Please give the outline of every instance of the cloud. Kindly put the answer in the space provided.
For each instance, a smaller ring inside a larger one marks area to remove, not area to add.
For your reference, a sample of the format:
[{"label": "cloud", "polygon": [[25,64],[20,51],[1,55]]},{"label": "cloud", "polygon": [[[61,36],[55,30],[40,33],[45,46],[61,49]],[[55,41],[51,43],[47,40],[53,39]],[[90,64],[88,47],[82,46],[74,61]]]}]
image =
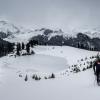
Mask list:
[{"label": "cloud", "polygon": [[0,19],[6,18],[7,19],[12,21],[13,22],[23,25],[27,27],[31,27],[31,26],[35,28],[42,27],[56,27],[61,28],[65,30],[68,29],[72,29],[86,26],[91,27],[95,27],[99,25],[99,21],[100,15],[99,11],[100,9],[100,1],[98,0],[0,0],[0,16],[2,16]]}]

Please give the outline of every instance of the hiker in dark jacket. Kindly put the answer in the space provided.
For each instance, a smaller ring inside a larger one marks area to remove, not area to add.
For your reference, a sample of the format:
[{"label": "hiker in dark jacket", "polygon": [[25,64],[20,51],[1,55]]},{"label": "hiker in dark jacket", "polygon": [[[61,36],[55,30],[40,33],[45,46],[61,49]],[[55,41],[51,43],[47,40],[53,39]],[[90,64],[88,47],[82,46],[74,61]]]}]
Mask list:
[{"label": "hiker in dark jacket", "polygon": [[99,59],[95,61],[93,67],[94,72],[97,77],[97,82],[99,82],[100,80],[99,79],[100,67],[100,59]]}]

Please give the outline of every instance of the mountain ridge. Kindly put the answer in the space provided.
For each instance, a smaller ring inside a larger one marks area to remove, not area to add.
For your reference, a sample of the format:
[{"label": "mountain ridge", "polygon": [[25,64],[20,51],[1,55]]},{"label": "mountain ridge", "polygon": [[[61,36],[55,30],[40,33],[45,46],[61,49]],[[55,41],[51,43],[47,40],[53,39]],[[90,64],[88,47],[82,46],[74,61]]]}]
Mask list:
[{"label": "mountain ridge", "polygon": [[25,43],[36,40],[36,42],[37,40],[39,45],[55,45],[60,46],[64,45],[80,48],[90,50],[98,50],[96,51],[100,50],[100,35],[99,30],[96,30],[96,29],[93,31],[92,32],[84,30],[84,32],[79,31],[79,32],[71,30],[73,31],[73,34],[63,32],[61,29],[55,30],[53,30],[48,28],[34,29],[36,30],[30,29],[24,29],[23,27],[21,28],[18,27],[13,24],[3,21],[0,21],[0,38],[1,38],[7,41],[12,42],[23,42]]},{"label": "mountain ridge", "polygon": [[[21,27],[18,26],[13,24],[8,21],[2,20],[0,20],[0,32],[2,32],[6,34],[13,35],[13,38],[15,34],[26,34],[33,33],[33,36],[37,34],[35,33],[39,34],[37,35],[42,34],[42,35],[44,34],[40,32],[44,32],[45,35],[50,35],[46,32],[43,31],[49,31],[47,30],[52,31],[48,33],[53,33],[52,36],[56,35],[60,35],[59,34],[61,35],[64,35],[66,37],[75,37],[78,33],[82,33],[87,35],[91,38],[93,38],[97,37],[98,38],[99,37],[100,39],[100,29],[99,28],[95,28],[91,30],[85,29],[81,31],[81,29],[77,30],[71,30],[71,32],[64,32],[60,29],[55,30],[53,29],[46,28],[36,29],[27,29],[21,26]],[[56,32],[57,34],[55,34]]]}]

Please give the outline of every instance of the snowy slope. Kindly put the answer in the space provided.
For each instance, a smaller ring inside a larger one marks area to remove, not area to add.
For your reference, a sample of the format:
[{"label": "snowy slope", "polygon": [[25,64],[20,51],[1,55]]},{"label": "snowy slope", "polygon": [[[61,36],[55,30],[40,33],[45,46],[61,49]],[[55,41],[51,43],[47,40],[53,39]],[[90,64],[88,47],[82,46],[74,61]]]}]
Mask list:
[{"label": "snowy slope", "polygon": [[[40,35],[47,36],[49,41],[52,37],[58,36],[56,35],[60,36],[64,36],[62,37],[67,38],[74,37],[72,38],[76,37],[79,32],[80,32],[87,35],[91,38],[96,38],[94,37],[100,38],[100,28],[88,29],[83,29],[79,28],[78,30],[72,30],[64,32],[60,29],[50,29],[46,28],[36,29],[29,28],[31,29],[24,28],[24,27],[13,24],[10,22],[6,20],[0,20],[0,32],[3,32],[7,34],[8,36],[5,40],[12,42],[26,42],[31,38],[35,36]],[[49,34],[44,34],[44,30],[45,31],[48,30],[54,31]]]},{"label": "snowy slope", "polygon": [[[6,20],[0,20],[0,32],[4,32],[8,37],[3,40],[6,40],[12,42],[26,42],[31,38],[38,35],[45,35],[44,32],[44,31],[48,29],[44,28],[40,29],[28,29],[21,26],[19,26],[15,25],[10,22]],[[54,36],[58,35],[62,35],[64,33],[62,31],[58,30],[56,32],[56,29],[53,33],[48,35],[48,37],[49,39]]]},{"label": "snowy slope", "polygon": [[66,59],[69,65],[72,65],[78,63],[78,60],[83,59],[81,58],[85,59],[87,57],[88,58],[92,56],[97,55],[97,53],[100,53],[95,51],[90,51],[76,48],[67,46],[38,46],[36,47],[35,48],[35,52],[38,54],[42,54],[54,56],[62,57]]},{"label": "snowy slope", "polygon": [[95,77],[93,75],[92,70],[84,72],[78,74],[66,77],[62,78],[64,79],[47,80],[42,80],[37,82],[30,79],[28,82],[23,81],[15,75],[14,71],[8,71],[6,76],[3,72],[4,76],[3,77],[3,79],[5,81],[1,82],[0,91],[0,98],[3,100],[34,100],[32,99],[39,100],[67,100],[65,99],[72,100],[98,100],[100,99],[100,95],[99,94],[100,90],[98,86],[96,86],[95,81]]},{"label": "snowy slope", "polygon": [[37,82],[31,79],[31,78],[27,81],[29,82],[22,81],[25,79],[20,78],[15,74],[17,74],[15,70],[13,69],[5,69],[4,72],[1,73],[1,77],[0,82],[1,80],[0,89],[0,98],[3,100],[34,100],[32,99],[39,100],[67,100],[65,99],[72,100],[99,100],[100,96],[99,94],[100,90],[96,85],[95,80],[95,78],[93,74],[92,70],[91,70],[84,72],[80,73],[70,76],[64,77],[60,79],[48,80],[42,80]]},{"label": "snowy slope", "polygon": [[8,34],[13,34],[20,33],[20,28],[19,28],[13,24],[7,21],[1,20],[0,21],[0,32],[3,32],[7,34],[10,33]]},{"label": "snowy slope", "polygon": [[[96,81],[92,69],[90,69],[86,71],[75,74],[74,73],[67,76],[66,75],[60,76],[62,71],[67,69],[69,65],[73,64],[78,63],[77,60],[79,60],[82,58],[87,57],[85,56],[89,57],[93,55],[97,55],[97,52],[95,52],[84,50],[78,49],[71,47],[66,46],[62,47],[56,46],[57,47],[51,46],[37,46],[39,47],[35,47],[35,49],[36,55],[27,56],[21,57],[6,57],[0,58],[0,99],[3,100],[49,100],[67,100],[65,99],[72,100],[98,100],[100,99],[100,95],[99,94],[100,90],[96,84]],[[32,79],[32,74],[36,73],[39,75],[47,75],[51,73],[52,72],[54,72],[56,76],[56,78],[54,79],[46,79],[48,80],[43,79],[39,81],[36,81]],[[24,80],[26,73],[28,76],[28,80],[26,83]],[[19,78],[19,74],[23,76]]]},{"label": "snowy slope", "polygon": [[80,28],[82,27],[75,29],[71,30],[70,33],[74,35],[74,36],[78,34],[76,33],[81,33],[85,34],[91,38],[100,38],[100,27],[99,26],[97,27],[92,28],[88,28],[88,26],[83,27],[85,28]]},{"label": "snowy slope", "polygon": [[10,22],[6,20],[0,20],[0,32],[4,32],[8,37],[5,39],[3,39],[11,42],[20,42],[26,40],[27,40],[31,37],[32,37],[32,33],[31,35],[30,37],[30,34],[27,33],[31,31],[31,34],[32,32],[32,31],[25,28],[24,27],[15,25]]}]

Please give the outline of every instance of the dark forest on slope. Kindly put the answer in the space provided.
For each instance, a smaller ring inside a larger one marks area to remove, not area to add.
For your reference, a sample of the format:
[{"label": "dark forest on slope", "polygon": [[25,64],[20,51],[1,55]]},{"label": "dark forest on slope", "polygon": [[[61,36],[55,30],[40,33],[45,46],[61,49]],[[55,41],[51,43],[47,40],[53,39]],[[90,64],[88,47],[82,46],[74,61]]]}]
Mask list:
[{"label": "dark forest on slope", "polygon": [[4,41],[4,40],[0,38],[0,57],[3,56],[4,56],[13,51],[14,47],[14,44],[12,43],[8,43],[10,42]]}]

